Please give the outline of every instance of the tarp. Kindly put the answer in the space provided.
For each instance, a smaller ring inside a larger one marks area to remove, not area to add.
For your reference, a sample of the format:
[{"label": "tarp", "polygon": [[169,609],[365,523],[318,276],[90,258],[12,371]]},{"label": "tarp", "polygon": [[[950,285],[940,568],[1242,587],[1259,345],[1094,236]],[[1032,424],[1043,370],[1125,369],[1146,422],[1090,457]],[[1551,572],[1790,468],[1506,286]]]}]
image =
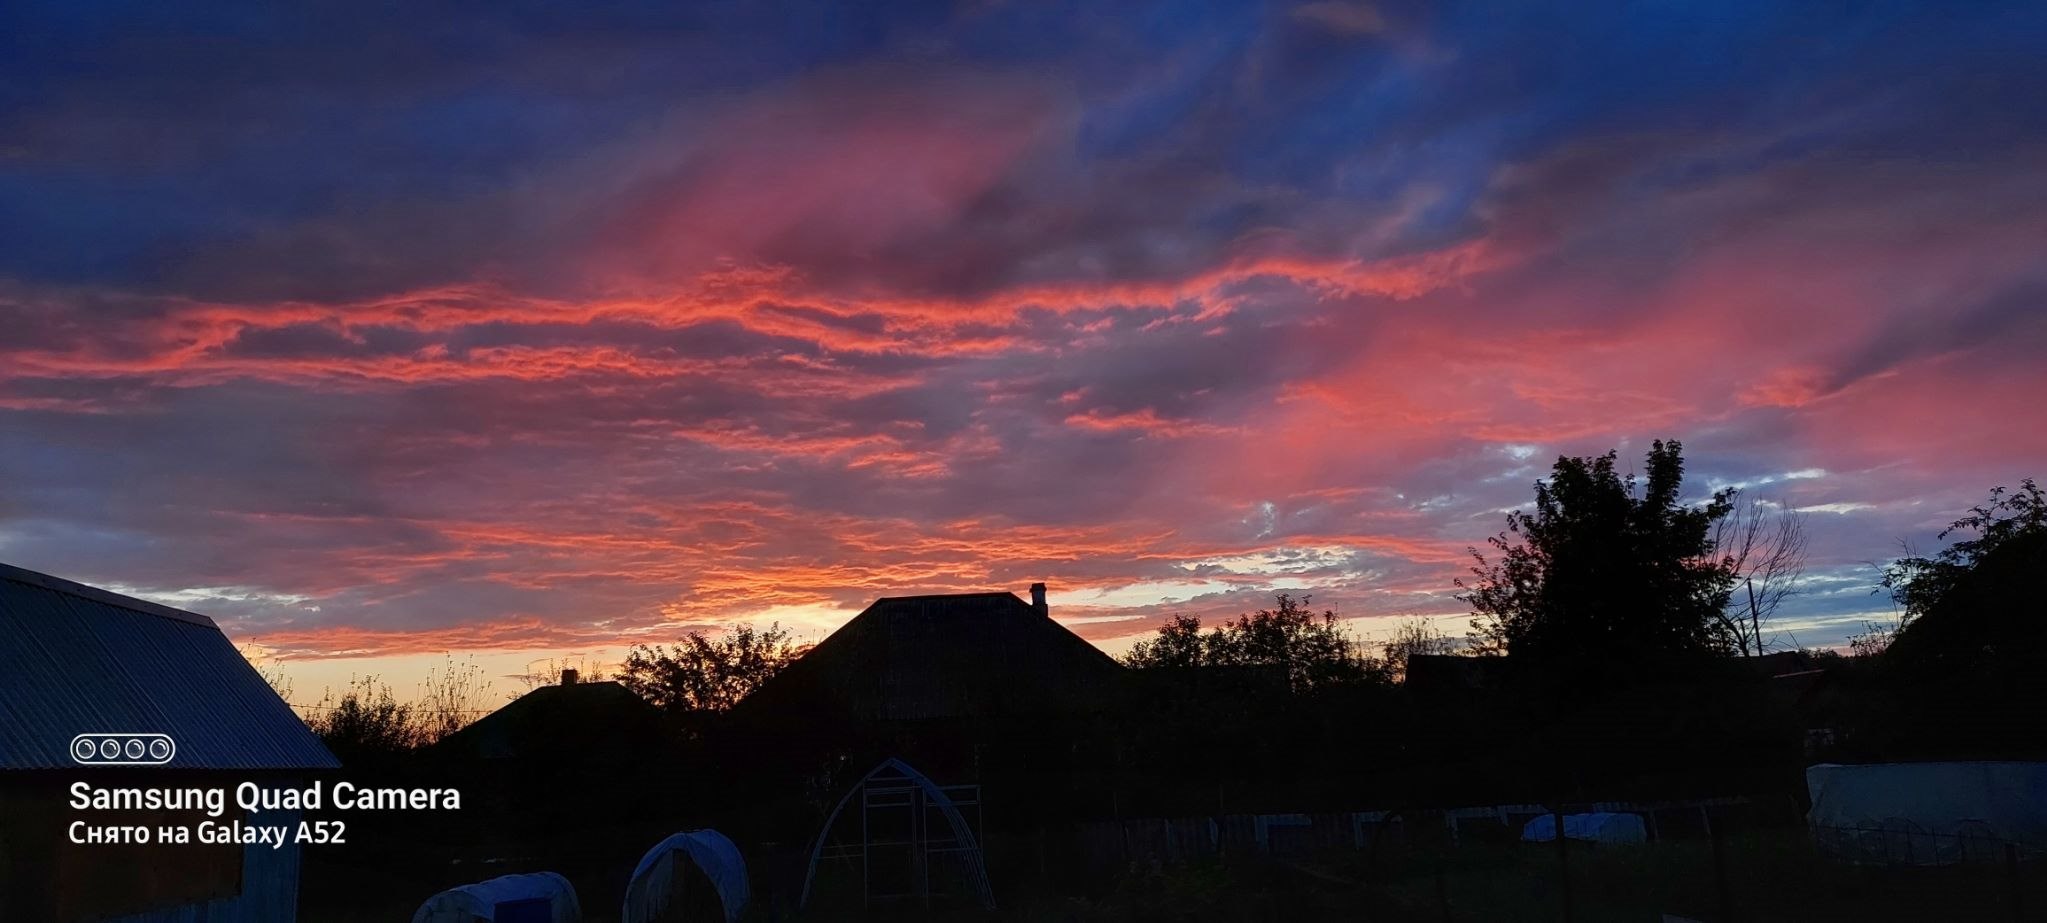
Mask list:
[{"label": "tarp", "polygon": [[[1646,841],[1646,829],[1641,816],[1630,813],[1608,812],[1596,812],[1564,815],[1564,833],[1567,838],[1605,844],[1639,844]],[[1554,814],[1544,814],[1531,819],[1523,828],[1521,840],[1531,842],[1553,842],[1556,836]]]},{"label": "tarp", "polygon": [[738,920],[750,898],[749,884],[745,865],[735,844],[717,830],[702,829],[677,833],[668,837],[647,852],[636,868],[628,886],[621,918],[622,923],[648,923],[658,917],[676,896],[671,855],[678,852],[685,854],[707,877],[717,892],[727,923]]},{"label": "tarp", "polygon": [[1818,764],[1806,770],[1811,807],[1806,817],[1816,844],[1824,852],[1849,861],[1894,864],[1943,864],[1960,861],[2001,861],[2004,843],[2014,843],[2029,856],[2047,846],[2047,762],[1923,762],[1871,764]]},{"label": "tarp", "polygon": [[582,916],[574,889],[566,879],[556,873],[542,872],[505,876],[454,888],[430,897],[413,915],[412,923],[536,923],[580,923]]}]

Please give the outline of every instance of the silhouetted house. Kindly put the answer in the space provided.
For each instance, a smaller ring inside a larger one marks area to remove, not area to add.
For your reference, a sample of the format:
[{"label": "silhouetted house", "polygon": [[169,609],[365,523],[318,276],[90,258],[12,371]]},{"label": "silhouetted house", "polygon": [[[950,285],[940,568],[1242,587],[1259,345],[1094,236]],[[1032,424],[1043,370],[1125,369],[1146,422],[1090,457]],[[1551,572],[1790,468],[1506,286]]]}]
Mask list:
[{"label": "silhouetted house", "polygon": [[516,761],[613,765],[638,753],[671,733],[658,709],[618,683],[609,681],[581,682],[575,670],[563,670],[561,684],[537,687],[435,744],[432,756],[441,761]]},{"label": "silhouetted house", "polygon": [[741,702],[723,723],[713,748],[722,769],[776,799],[816,788],[837,797],[838,775],[891,757],[904,759],[946,784],[983,783],[1001,790],[1000,811],[1020,816],[1032,810],[1028,798],[1055,799],[1061,791],[1095,787],[1083,777],[1114,761],[1106,750],[1114,739],[1103,716],[1118,703],[1124,671],[1112,658],[1051,619],[1039,584],[1029,604],[1007,592],[881,598]]},{"label": "silhouetted house", "polygon": [[678,732],[664,713],[617,682],[579,682],[576,671],[567,670],[560,684],[535,688],[430,747],[419,764],[435,784],[459,787],[465,799],[463,815],[448,819],[447,838],[469,850],[468,858],[485,860],[509,853],[562,856],[562,842],[575,843],[580,855],[629,863],[632,849],[673,825],[665,813],[694,794],[695,767],[683,759]]},{"label": "silhouetted house", "polygon": [[[269,811],[250,817],[236,807],[232,790],[242,782],[303,785],[310,772],[338,768],[330,753],[209,619],[199,615],[0,564],[0,919],[47,921],[91,920],[286,923],[296,918],[300,856],[298,844],[200,845],[196,829],[202,823],[248,823],[297,829],[296,811]],[[73,809],[71,785],[80,781],[98,790],[129,788],[224,790],[220,813],[178,808]],[[148,843],[75,843],[91,829],[137,825],[153,832]],[[156,842],[155,831],[166,826],[194,830],[192,843]]]},{"label": "silhouetted house", "polygon": [[823,714],[862,723],[920,722],[1097,711],[1108,706],[1124,670],[1111,657],[1049,618],[1042,584],[1034,586],[1032,604],[1006,592],[881,598],[743,701],[734,714],[741,721],[783,711]]}]

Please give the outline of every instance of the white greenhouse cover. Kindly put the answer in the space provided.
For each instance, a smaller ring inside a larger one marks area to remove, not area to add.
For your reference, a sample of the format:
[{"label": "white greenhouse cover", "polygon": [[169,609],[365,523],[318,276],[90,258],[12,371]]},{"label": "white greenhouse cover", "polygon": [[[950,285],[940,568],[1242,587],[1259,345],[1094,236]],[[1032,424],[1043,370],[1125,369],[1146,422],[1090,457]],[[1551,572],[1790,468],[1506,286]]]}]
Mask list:
[{"label": "white greenhouse cover", "polygon": [[1811,805],[1807,818],[1817,844],[1825,851],[1849,860],[1910,864],[1932,864],[1956,861],[2002,861],[2003,843],[2013,842],[2030,855],[2047,846],[2047,762],[1938,762],[1863,764],[1821,764],[1808,767],[1806,776]]},{"label": "white greenhouse cover", "polygon": [[[1567,838],[1606,844],[1639,844],[1646,841],[1646,829],[1641,816],[1632,813],[1597,812],[1564,815],[1564,831]],[[1554,814],[1544,814],[1531,819],[1523,828],[1521,840],[1531,842],[1550,842],[1556,838]]]},{"label": "white greenhouse cover", "polygon": [[497,923],[499,905],[540,899],[547,901],[551,912],[550,923],[580,923],[582,916],[574,889],[562,875],[549,872],[505,876],[447,890],[428,899],[413,915],[411,923],[475,923],[479,920]]},{"label": "white greenhouse cover", "polygon": [[738,920],[751,897],[745,865],[735,844],[717,830],[702,829],[677,833],[665,839],[647,852],[636,868],[627,889],[621,923],[646,923],[655,919],[666,909],[674,893],[673,864],[667,859],[673,852],[682,851],[703,871],[718,893],[727,923]]}]

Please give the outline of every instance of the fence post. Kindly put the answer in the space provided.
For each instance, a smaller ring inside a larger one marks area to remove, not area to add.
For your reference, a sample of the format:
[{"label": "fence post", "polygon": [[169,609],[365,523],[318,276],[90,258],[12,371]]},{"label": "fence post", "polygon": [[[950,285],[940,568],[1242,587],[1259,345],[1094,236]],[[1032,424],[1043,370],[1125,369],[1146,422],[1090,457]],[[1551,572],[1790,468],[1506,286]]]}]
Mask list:
[{"label": "fence post", "polygon": [[2017,847],[2015,843],[2007,842],[2004,846],[2005,860],[2009,889],[2012,920],[2021,922],[2024,918],[2021,884],[2018,868]]},{"label": "fence post", "polygon": [[1559,862],[1559,876],[1562,916],[1564,923],[1571,923],[1574,919],[1570,878],[1569,874],[1567,837],[1565,833],[1564,817],[1560,804],[1553,809],[1554,832],[1557,845],[1557,854]]},{"label": "fence post", "polygon": [[1709,830],[1715,874],[1719,913],[1721,923],[1730,923],[1734,917],[1725,864],[1722,827],[1709,824]]},{"label": "fence post", "polygon": [[1225,857],[1228,831],[1224,782],[1219,779],[1217,786],[1216,836],[1216,854],[1218,859]]},{"label": "fence post", "polygon": [[1443,923],[1452,923],[1452,915],[1446,879],[1444,874],[1440,867],[1435,872],[1435,880],[1437,897],[1442,916]]}]

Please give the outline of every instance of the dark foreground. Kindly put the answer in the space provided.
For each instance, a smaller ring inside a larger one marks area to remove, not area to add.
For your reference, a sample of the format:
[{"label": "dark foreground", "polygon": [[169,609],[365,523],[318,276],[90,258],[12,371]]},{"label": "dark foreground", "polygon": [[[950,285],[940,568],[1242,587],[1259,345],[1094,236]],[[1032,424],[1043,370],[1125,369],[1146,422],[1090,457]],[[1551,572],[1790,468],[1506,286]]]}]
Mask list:
[{"label": "dark foreground", "polygon": [[[1492,842],[1386,851],[1333,850],[1295,857],[1205,861],[1175,865],[1136,863],[1085,894],[1061,895],[1037,880],[994,881],[1000,908],[991,914],[961,906],[874,908],[814,908],[800,915],[757,906],[748,920],[938,919],[1036,921],[1281,921],[1314,920],[1461,921],[1659,921],[1666,915],[1701,921],[1923,920],[2008,922],[2047,919],[2047,862],[2009,862],[2000,854],[1938,868],[1854,866],[1831,860],[1815,852],[1803,828],[1792,826],[1730,833],[1717,845],[1702,837],[1607,848],[1572,841],[1561,855],[1554,844]],[[308,923],[407,918],[445,872],[341,866],[314,856],[308,865],[301,919]],[[615,921],[625,871],[564,867],[583,897],[586,921]],[[468,880],[525,869],[472,869]]]}]

